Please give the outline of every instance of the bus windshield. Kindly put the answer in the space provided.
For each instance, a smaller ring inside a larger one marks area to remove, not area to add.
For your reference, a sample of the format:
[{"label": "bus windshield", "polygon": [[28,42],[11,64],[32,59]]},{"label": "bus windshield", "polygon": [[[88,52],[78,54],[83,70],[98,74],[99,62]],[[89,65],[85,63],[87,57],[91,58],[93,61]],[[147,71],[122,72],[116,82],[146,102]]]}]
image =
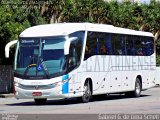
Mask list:
[{"label": "bus windshield", "polygon": [[64,54],[64,49],[65,37],[45,37],[41,38],[20,38],[17,48],[17,50],[15,58],[15,68],[14,66],[15,74],[18,74],[24,76],[22,77],[28,76],[32,77],[45,76],[49,78],[51,74],[52,75],[59,74],[64,72],[66,68],[66,58]]}]

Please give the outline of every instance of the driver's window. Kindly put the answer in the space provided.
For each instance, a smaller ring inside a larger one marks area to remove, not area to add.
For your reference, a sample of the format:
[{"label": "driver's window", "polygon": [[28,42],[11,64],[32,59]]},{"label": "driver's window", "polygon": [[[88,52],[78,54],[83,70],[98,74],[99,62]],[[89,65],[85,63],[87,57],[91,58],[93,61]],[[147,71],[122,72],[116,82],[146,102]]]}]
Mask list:
[{"label": "driver's window", "polygon": [[80,40],[74,40],[76,41],[72,41],[70,45],[69,60],[69,70],[71,71],[72,70],[80,64],[81,57],[82,45],[82,41]]},{"label": "driver's window", "polygon": [[74,69],[74,68],[77,64],[77,57],[75,45],[74,43],[71,43],[70,47],[69,60],[69,68]]},{"label": "driver's window", "polygon": [[75,68],[80,65],[80,62],[82,54],[83,43],[84,37],[84,31],[79,31],[72,33],[69,35],[70,38],[73,37],[77,38],[70,43],[69,56],[69,60],[68,65],[69,71],[73,70]]}]

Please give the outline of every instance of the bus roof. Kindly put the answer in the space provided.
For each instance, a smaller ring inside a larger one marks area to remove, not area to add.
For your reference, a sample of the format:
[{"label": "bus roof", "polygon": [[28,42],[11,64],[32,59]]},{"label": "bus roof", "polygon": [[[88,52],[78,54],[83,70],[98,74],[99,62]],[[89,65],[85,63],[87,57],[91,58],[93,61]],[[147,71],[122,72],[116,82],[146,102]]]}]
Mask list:
[{"label": "bus roof", "polygon": [[111,33],[126,34],[131,35],[146,36],[153,37],[153,34],[149,32],[138,31],[124,28],[117,27],[111,26],[113,25],[102,24],[84,23],[58,23],[54,24],[50,24],[40,25],[28,28],[25,30],[20,34],[20,37],[38,37],[55,36],[63,36],[67,35],[76,31],[86,31],[84,30],[91,31],[104,32]]}]

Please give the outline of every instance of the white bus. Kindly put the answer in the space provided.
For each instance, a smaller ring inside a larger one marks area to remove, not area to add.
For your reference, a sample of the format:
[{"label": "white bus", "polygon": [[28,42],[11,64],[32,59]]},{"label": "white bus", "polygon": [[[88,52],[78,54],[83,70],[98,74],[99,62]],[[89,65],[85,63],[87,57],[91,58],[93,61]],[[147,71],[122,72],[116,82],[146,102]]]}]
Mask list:
[{"label": "white bus", "polygon": [[86,23],[57,23],[59,24],[40,25],[28,28],[21,33],[18,41],[13,41],[7,44],[5,49],[6,53],[6,57],[9,57],[9,49],[11,45],[17,43],[17,47],[15,55],[14,70],[14,81],[15,95],[17,99],[34,99],[37,104],[44,104],[49,99],[61,99],[75,97],[80,98],[84,102],[89,102],[93,95],[116,93],[123,93],[137,97],[139,97],[142,91],[155,86],[155,71],[156,67],[154,39],[152,33],[120,28],[109,25]]}]

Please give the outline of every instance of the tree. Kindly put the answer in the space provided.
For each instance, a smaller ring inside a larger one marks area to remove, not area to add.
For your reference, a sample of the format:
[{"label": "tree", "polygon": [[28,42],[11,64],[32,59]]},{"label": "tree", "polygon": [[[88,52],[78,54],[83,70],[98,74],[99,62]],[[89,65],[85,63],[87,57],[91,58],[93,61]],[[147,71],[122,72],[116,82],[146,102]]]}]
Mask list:
[{"label": "tree", "polygon": [[[118,2],[114,0],[110,2],[106,2],[103,0],[42,0],[12,0],[12,2],[8,2],[7,0],[0,0],[0,45],[1,45],[0,49],[2,52],[0,55],[0,64],[7,64],[6,59],[4,59],[4,48],[5,44],[11,40],[18,39],[19,34],[28,27],[40,24],[50,23],[67,22],[85,22],[100,23],[109,24],[113,25],[117,27],[121,27],[151,32],[155,35],[159,33],[160,29],[160,4],[154,0],[152,0],[150,4],[140,4],[128,2]],[[157,50],[158,58],[160,55],[160,44],[157,40]]]},{"label": "tree", "polygon": [[[22,1],[18,0],[14,0],[11,2],[7,2],[7,0],[2,0],[4,1],[0,1],[0,46],[1,44],[0,51],[1,51],[0,58],[0,64],[12,64],[13,60],[14,53],[12,56],[9,60],[4,57],[5,56],[4,53],[5,46],[9,41],[13,40],[18,39],[19,34],[25,29],[33,25],[39,24],[44,20],[37,15],[38,14],[37,10],[32,9],[28,10],[25,6],[24,8],[25,5],[22,5]],[[31,15],[32,16],[36,17],[33,19],[31,19]]]}]

